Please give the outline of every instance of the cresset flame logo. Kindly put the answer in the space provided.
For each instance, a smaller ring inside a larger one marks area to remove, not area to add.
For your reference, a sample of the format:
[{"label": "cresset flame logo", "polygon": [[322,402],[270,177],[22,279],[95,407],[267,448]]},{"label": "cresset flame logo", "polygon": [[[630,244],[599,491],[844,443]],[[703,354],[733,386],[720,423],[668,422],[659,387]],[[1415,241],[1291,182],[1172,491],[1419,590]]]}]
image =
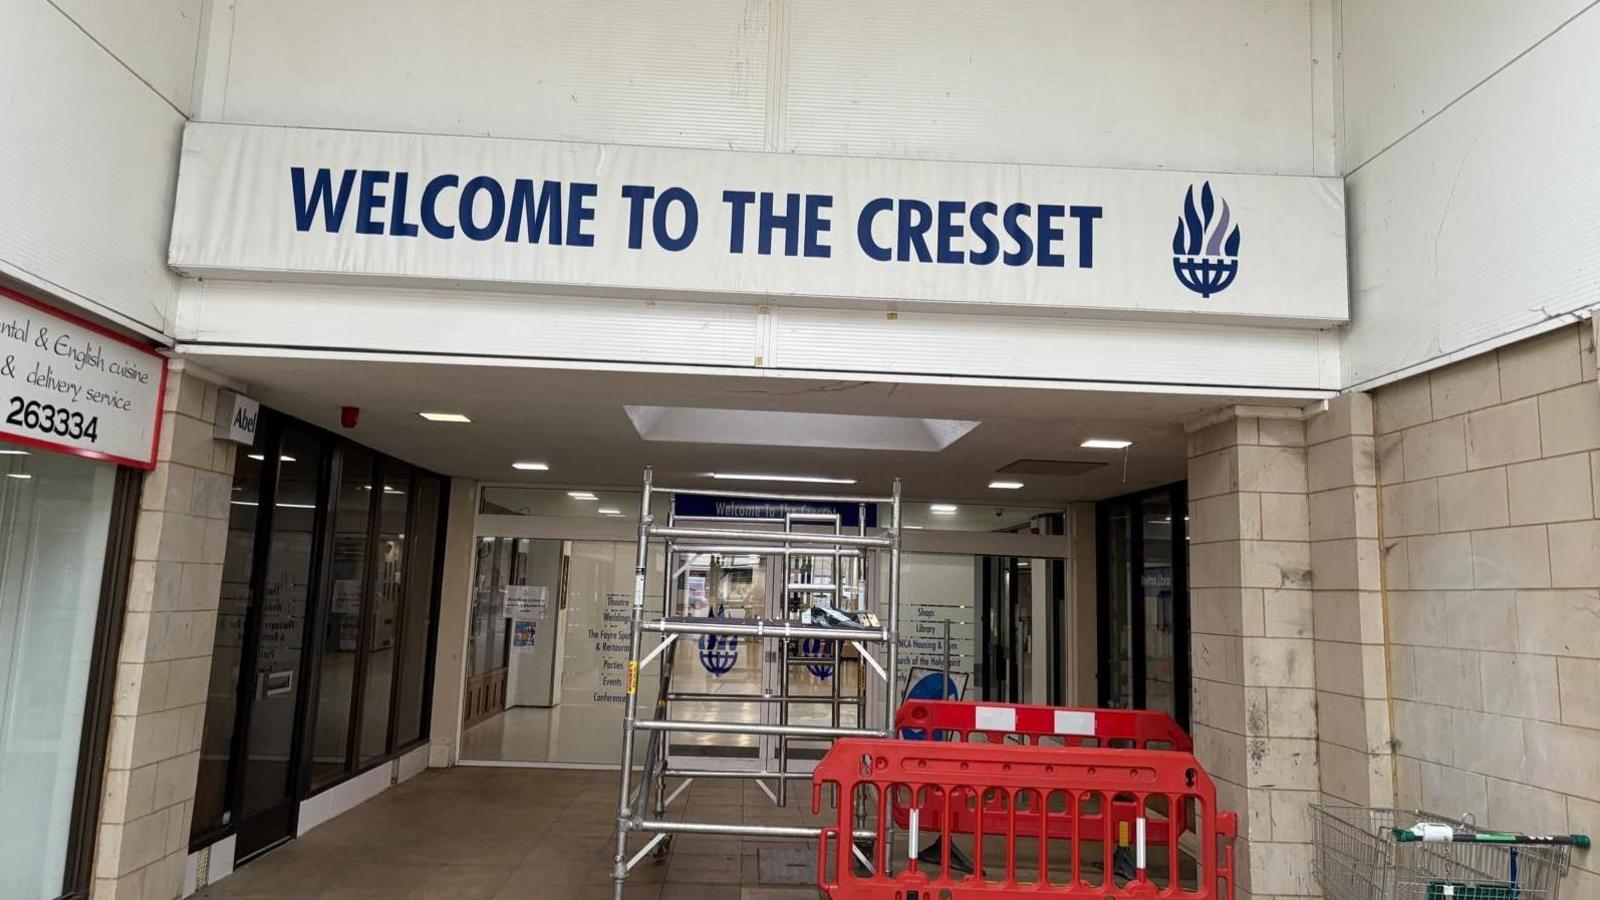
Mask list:
[{"label": "cresset flame logo", "polygon": [[[739,655],[739,641],[736,635],[708,635],[701,636],[698,642],[699,657],[702,665],[710,675],[719,677],[728,673],[736,666]],[[727,619],[725,606],[720,606],[711,612],[709,617],[715,619]]]},{"label": "cresset flame logo", "polygon": [[1240,240],[1240,228],[1233,222],[1230,208],[1226,200],[1221,200],[1220,210],[1209,182],[1204,182],[1201,188],[1197,207],[1194,186],[1189,187],[1173,241],[1173,268],[1179,283],[1206,298],[1225,290],[1237,277]]},{"label": "cresset flame logo", "polygon": [[805,661],[808,673],[822,681],[831,676],[833,668],[831,660],[834,649],[834,642],[815,638],[805,638],[799,645],[798,656]]}]

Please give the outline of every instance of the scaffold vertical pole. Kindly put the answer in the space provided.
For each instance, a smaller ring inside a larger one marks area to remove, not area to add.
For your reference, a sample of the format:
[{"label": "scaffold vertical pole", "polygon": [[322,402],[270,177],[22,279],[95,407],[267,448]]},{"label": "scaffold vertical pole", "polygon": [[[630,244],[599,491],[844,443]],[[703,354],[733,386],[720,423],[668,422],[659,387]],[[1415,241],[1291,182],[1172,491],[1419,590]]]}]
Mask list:
[{"label": "scaffold vertical pole", "polygon": [[886,650],[887,662],[886,671],[887,675],[884,698],[884,734],[893,734],[894,718],[896,707],[893,696],[898,684],[898,641],[899,637],[898,622],[900,603],[901,571],[901,506],[902,482],[898,477],[893,480],[890,535],[892,542],[890,546],[888,616]]},{"label": "scaffold vertical pole", "polygon": [[[630,791],[636,720],[643,618],[648,568],[649,529],[651,522],[651,493],[654,471],[646,466],[643,477],[635,572],[634,592],[630,615],[630,645],[621,760],[617,831],[613,873],[614,885],[614,900],[623,900],[627,868],[627,841],[631,828]],[[640,804],[648,803],[648,798],[641,795]]]}]

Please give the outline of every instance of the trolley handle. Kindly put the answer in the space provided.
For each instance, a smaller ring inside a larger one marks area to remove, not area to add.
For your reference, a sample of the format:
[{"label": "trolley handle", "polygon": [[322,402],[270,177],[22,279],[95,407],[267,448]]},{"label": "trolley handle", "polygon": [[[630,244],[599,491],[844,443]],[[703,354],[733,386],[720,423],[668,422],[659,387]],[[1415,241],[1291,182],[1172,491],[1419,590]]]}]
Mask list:
[{"label": "trolley handle", "polygon": [[1533,835],[1510,832],[1483,832],[1460,830],[1442,824],[1420,824],[1409,829],[1395,827],[1391,829],[1397,843],[1429,842],[1480,843],[1518,845],[1564,845],[1586,849],[1591,846],[1591,837],[1582,834],[1548,835]]}]

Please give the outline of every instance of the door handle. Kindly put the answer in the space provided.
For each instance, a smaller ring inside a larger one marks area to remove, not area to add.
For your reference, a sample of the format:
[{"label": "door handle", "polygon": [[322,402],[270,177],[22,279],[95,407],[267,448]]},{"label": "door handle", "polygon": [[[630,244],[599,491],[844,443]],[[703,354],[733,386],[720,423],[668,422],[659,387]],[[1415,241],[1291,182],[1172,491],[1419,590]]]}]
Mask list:
[{"label": "door handle", "polygon": [[294,670],[284,670],[275,672],[258,672],[257,681],[257,697],[266,698],[282,696],[292,693],[293,687]]}]

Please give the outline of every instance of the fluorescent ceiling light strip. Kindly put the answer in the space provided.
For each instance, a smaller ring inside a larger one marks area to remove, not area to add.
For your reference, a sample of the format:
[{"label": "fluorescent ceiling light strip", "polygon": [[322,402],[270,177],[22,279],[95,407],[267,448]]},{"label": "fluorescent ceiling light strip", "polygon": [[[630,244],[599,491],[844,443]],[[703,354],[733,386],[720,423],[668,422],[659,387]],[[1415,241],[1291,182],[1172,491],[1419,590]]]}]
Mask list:
[{"label": "fluorescent ceiling light strip", "polygon": [[471,419],[464,414],[449,412],[425,412],[417,413],[423,418],[431,422],[454,423],[470,423]]},{"label": "fluorescent ceiling light strip", "polygon": [[1132,441],[1117,439],[1108,439],[1094,438],[1082,442],[1079,447],[1090,449],[1124,449],[1132,445]]},{"label": "fluorescent ceiling light strip", "polygon": [[959,507],[955,505],[949,504],[935,503],[930,505],[930,511],[935,514],[940,515],[953,515],[958,511]]},{"label": "fluorescent ceiling light strip", "polygon": [[547,463],[528,461],[519,461],[512,464],[513,469],[524,471],[548,471],[549,467]]},{"label": "fluorescent ceiling light strip", "polygon": [[[312,510],[318,509],[315,505],[309,504],[283,503],[275,503],[275,508],[303,509]],[[231,501],[231,505],[252,507],[256,507],[260,504],[255,501],[241,501],[235,500]]]},{"label": "fluorescent ceiling light strip", "polygon": [[708,473],[708,477],[718,480],[730,480],[830,484],[852,485],[857,483],[857,479],[815,476],[764,474],[732,473],[723,473],[714,472]]},{"label": "fluorescent ceiling light strip", "polygon": [[998,480],[990,482],[988,486],[990,489],[1007,490],[1016,490],[1025,487],[1024,483],[1019,481]]},{"label": "fluorescent ceiling light strip", "polygon": [[592,492],[582,491],[570,491],[566,493],[571,499],[586,501],[594,501],[598,500],[598,496]]}]

